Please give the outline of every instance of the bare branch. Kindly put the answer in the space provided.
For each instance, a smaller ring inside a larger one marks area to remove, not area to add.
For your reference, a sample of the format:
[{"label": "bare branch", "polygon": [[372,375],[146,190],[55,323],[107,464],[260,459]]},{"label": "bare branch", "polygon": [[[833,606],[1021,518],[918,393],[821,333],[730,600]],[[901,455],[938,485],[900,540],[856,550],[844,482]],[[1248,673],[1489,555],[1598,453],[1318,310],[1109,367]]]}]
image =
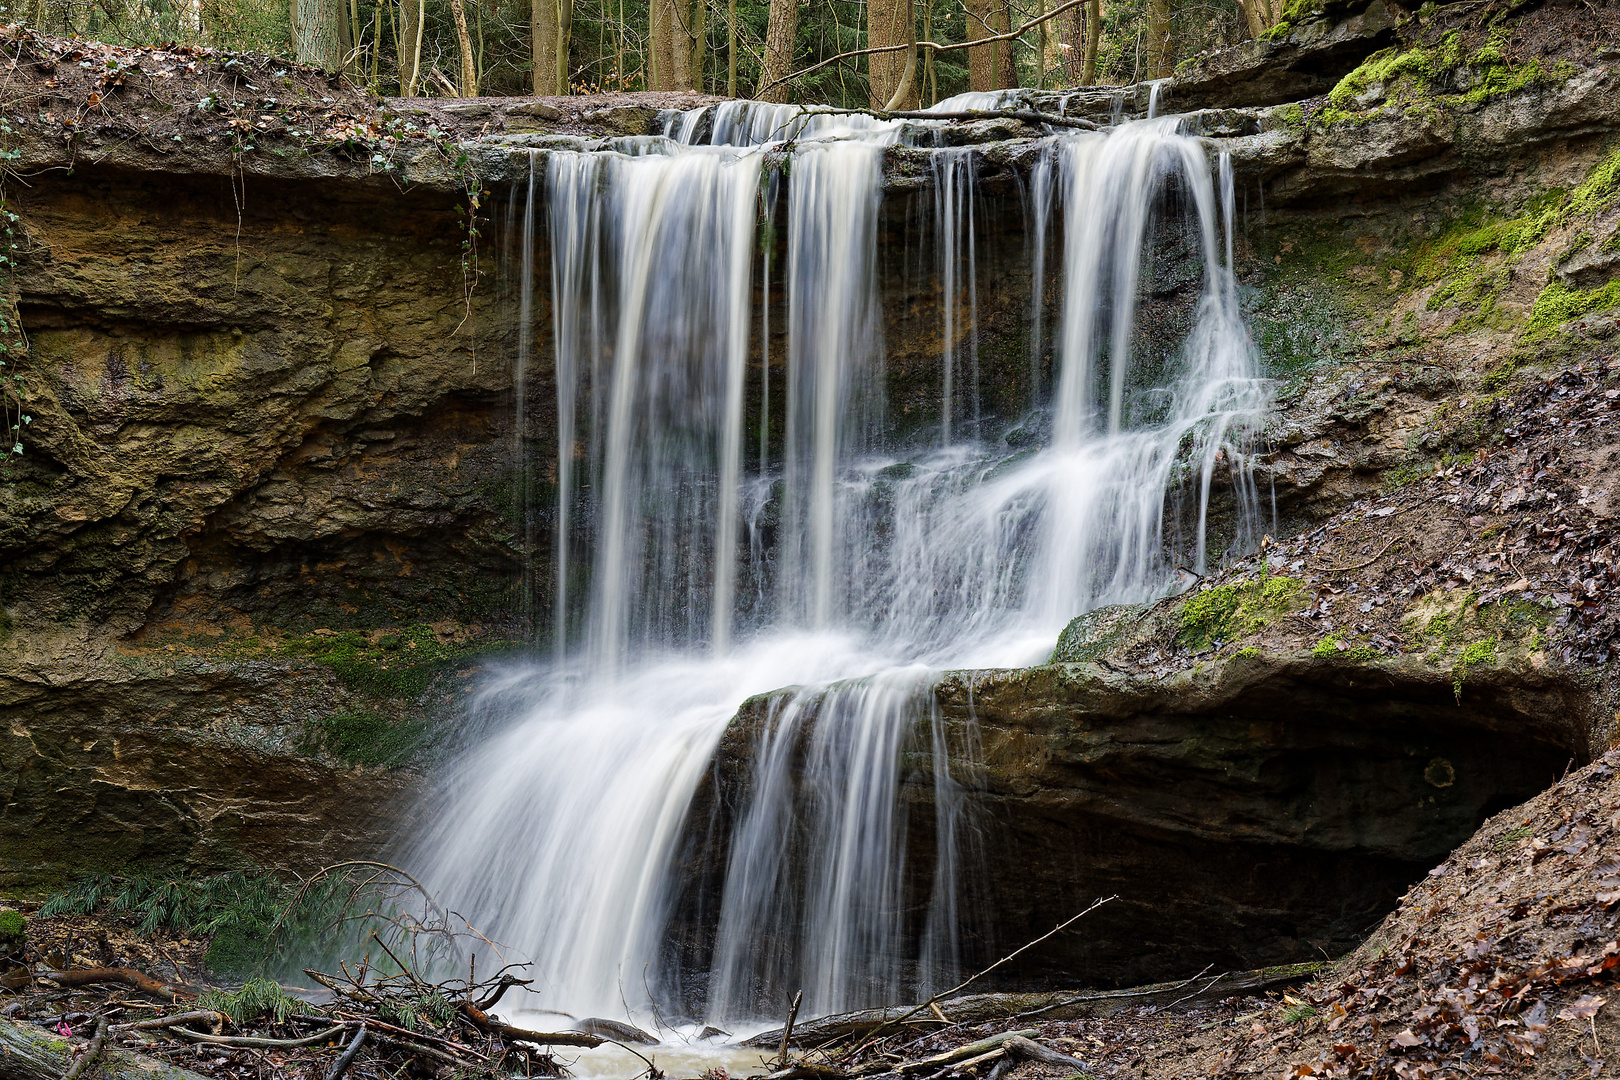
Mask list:
[{"label": "bare branch", "polygon": [[756,92],[757,97],[776,86],[807,75],[822,68],[849,58],[886,52],[893,52],[911,48],[926,49],[939,53],[983,46],[993,43],[1017,38],[1030,29],[1088,1],[1086,0],[1070,0],[1060,6],[1005,33],[954,44],[944,45],[925,40],[848,51],[831,57],[762,85]]}]

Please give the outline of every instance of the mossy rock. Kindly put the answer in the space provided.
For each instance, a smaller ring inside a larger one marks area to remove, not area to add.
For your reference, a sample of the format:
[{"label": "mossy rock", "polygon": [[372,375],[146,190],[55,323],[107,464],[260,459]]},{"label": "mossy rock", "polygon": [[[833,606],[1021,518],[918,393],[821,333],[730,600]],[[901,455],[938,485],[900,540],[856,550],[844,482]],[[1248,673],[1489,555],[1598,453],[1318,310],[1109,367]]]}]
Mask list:
[{"label": "mossy rock", "polygon": [[1071,620],[1060,635],[1051,659],[1052,663],[1077,663],[1095,660],[1125,644],[1128,633],[1137,625],[1146,609],[1146,605],[1109,605],[1092,610]]},{"label": "mossy rock", "polygon": [[19,911],[9,910],[0,910],[0,946],[9,946],[20,944],[26,936],[27,920]]}]

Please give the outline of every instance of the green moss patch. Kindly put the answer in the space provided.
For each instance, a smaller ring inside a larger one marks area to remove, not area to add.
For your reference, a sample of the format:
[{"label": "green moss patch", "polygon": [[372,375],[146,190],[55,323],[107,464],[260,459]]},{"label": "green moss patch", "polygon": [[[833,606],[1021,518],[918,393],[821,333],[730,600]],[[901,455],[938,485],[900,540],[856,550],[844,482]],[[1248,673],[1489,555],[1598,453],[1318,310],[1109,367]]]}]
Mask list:
[{"label": "green moss patch", "polygon": [[[1420,246],[1412,255],[1411,270],[1415,284],[1434,286],[1425,303],[1429,311],[1453,310],[1459,313],[1453,332],[1481,325],[1511,327],[1498,310],[1498,299],[1513,276],[1513,267],[1556,230],[1604,212],[1620,200],[1620,152],[1618,148],[1593,167],[1575,190],[1553,189],[1544,192],[1512,216],[1498,217],[1474,211],[1437,238]],[[1571,320],[1620,306],[1620,283],[1611,282],[1598,289],[1578,290],[1554,280],[1542,292],[1519,327],[1527,341],[1543,339]]]},{"label": "green moss patch", "polygon": [[1620,306],[1620,281],[1611,280],[1601,288],[1589,290],[1572,289],[1555,279],[1539,294],[1525,323],[1526,335],[1533,338],[1546,336],[1569,322],[1587,315],[1612,310]]},{"label": "green moss patch", "polygon": [[1366,644],[1355,645],[1347,638],[1341,635],[1327,635],[1320,640],[1312,647],[1312,656],[1321,659],[1345,660],[1355,662],[1368,662],[1377,658],[1378,653]]},{"label": "green moss patch", "polygon": [[1199,650],[1218,642],[1225,642],[1257,632],[1274,619],[1303,607],[1304,583],[1297,579],[1280,576],[1268,576],[1252,581],[1218,586],[1190,596],[1182,605],[1181,624],[1178,641],[1188,649]]},{"label": "green moss patch", "polygon": [[1543,648],[1543,631],[1552,620],[1549,610],[1540,604],[1515,598],[1480,604],[1476,595],[1471,593],[1436,591],[1417,600],[1401,620],[1410,645],[1424,653],[1430,665],[1450,667],[1453,678],[1453,691],[1459,703],[1470,672],[1480,665],[1496,665],[1512,654],[1527,655]]},{"label": "green moss patch", "polygon": [[350,688],[377,698],[419,698],[439,673],[490,649],[490,644],[476,645],[459,642],[441,642],[431,626],[419,624],[397,630],[370,634],[354,631],[316,633],[291,639],[283,648],[283,655],[308,658],[330,669]]},{"label": "green moss patch", "polygon": [[390,719],[371,711],[342,711],[307,722],[297,745],[299,752],[308,754],[323,753],[351,765],[397,768],[407,764],[430,744],[431,728],[424,722],[409,718]]},{"label": "green moss patch", "polygon": [[1391,105],[1413,115],[1466,108],[1537,85],[1551,84],[1566,78],[1573,70],[1565,63],[1546,69],[1536,58],[1514,65],[1504,53],[1508,30],[1500,27],[1484,45],[1468,56],[1462,46],[1460,33],[1453,30],[1434,44],[1390,47],[1373,54],[1338,82],[1328,96],[1328,104],[1315,118],[1321,123],[1365,122]]}]

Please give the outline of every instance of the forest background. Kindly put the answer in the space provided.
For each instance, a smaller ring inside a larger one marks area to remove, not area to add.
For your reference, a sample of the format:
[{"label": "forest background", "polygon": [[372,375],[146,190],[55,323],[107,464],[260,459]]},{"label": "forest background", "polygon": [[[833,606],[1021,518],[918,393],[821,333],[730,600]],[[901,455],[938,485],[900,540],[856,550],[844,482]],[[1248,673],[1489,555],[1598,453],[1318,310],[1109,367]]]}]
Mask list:
[{"label": "forest background", "polygon": [[127,45],[188,44],[279,56],[321,68],[384,96],[542,95],[684,90],[852,108],[918,108],[965,91],[1123,84],[1166,76],[1195,55],[1267,33],[1283,19],[1283,0],[622,0],[20,0],[5,0],[0,21],[22,22],[46,32]]}]

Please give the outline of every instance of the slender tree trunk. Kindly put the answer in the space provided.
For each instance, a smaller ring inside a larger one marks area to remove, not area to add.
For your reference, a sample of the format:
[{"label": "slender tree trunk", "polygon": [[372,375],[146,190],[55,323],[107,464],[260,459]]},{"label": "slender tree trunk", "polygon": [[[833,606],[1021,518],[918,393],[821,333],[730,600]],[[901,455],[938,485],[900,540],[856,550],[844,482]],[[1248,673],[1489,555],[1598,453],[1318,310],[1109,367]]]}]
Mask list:
[{"label": "slender tree trunk", "polygon": [[665,91],[675,89],[675,31],[674,6],[677,0],[649,0],[649,23],[650,55],[648,90]]},{"label": "slender tree trunk", "polygon": [[733,98],[737,96],[737,20],[736,0],[729,0],[728,4],[727,49],[727,96]]},{"label": "slender tree trunk", "polygon": [[404,49],[401,62],[401,94],[406,97],[417,96],[421,77],[421,57],[425,26],[425,0],[402,0],[401,8],[404,31]]},{"label": "slender tree trunk", "polygon": [[[924,52],[924,78],[927,85],[927,99],[930,106],[938,102],[938,92],[937,77],[934,64],[934,49],[929,49]],[[924,40],[933,41],[932,9],[934,0],[924,0]]]},{"label": "slender tree trunk", "polygon": [[1069,9],[1054,19],[1057,40],[1056,57],[1059,70],[1058,82],[1060,86],[1067,87],[1081,84],[1086,30],[1086,19],[1084,7]]},{"label": "slender tree trunk", "polygon": [[796,0],[770,0],[770,5],[765,54],[760,85],[756,93],[757,98],[764,101],[783,102],[788,100],[789,87],[779,81],[792,72],[795,55],[799,12]]},{"label": "slender tree trunk", "polygon": [[1173,72],[1174,54],[1171,39],[1170,6],[1169,0],[1149,0],[1143,58],[1146,78],[1151,79],[1168,78]]},{"label": "slender tree trunk", "polygon": [[571,45],[572,0],[531,0],[531,29],[534,69],[533,80],[533,92],[537,95],[563,95],[569,92],[569,49]]},{"label": "slender tree trunk", "polygon": [[555,0],[556,18],[555,93],[559,95],[571,94],[570,77],[570,53],[572,41],[572,27],[574,8],[573,0]]},{"label": "slender tree trunk", "polygon": [[1251,39],[1258,39],[1265,28],[1264,21],[1259,9],[1257,0],[1238,0],[1238,5],[1242,14]]},{"label": "slender tree trunk", "polygon": [[1087,9],[1084,51],[1081,84],[1089,86],[1098,84],[1098,60],[1102,27],[1102,9],[1101,0],[1090,0]]},{"label": "slender tree trunk", "polygon": [[[1012,87],[1016,85],[1011,41],[1000,41],[968,49],[970,90],[988,91]],[[1007,32],[1011,30],[1011,14],[1008,0],[967,0],[967,40],[972,41]]]},{"label": "slender tree trunk", "polygon": [[1045,90],[1045,76],[1048,66],[1048,57],[1049,45],[1048,26],[1045,19],[1046,13],[1046,5],[1045,0],[1039,0],[1037,8],[1037,15],[1041,20],[1038,30],[1036,55],[1035,86],[1037,90]]},{"label": "slender tree trunk", "polygon": [[707,0],[692,0],[689,6],[683,3],[677,10],[682,18],[687,61],[679,89],[704,90],[704,80],[707,37],[706,28]]},{"label": "slender tree trunk", "polygon": [[465,11],[464,0],[450,0],[458,40],[460,64],[459,94],[464,97],[478,97],[477,72]]},{"label": "slender tree trunk", "polygon": [[362,75],[364,70],[360,57],[360,50],[362,35],[359,18],[358,0],[348,0],[347,11],[339,21],[344,30],[342,45],[344,57],[344,70],[356,76]]},{"label": "slender tree trunk", "polygon": [[[917,80],[913,77],[910,87],[900,101],[890,104],[909,64],[915,66],[915,49],[873,53],[869,57],[870,106],[875,109],[893,108],[912,110],[918,108],[920,96],[917,90]],[[910,0],[868,0],[868,46],[874,48],[905,44],[914,40],[914,27]]]}]

